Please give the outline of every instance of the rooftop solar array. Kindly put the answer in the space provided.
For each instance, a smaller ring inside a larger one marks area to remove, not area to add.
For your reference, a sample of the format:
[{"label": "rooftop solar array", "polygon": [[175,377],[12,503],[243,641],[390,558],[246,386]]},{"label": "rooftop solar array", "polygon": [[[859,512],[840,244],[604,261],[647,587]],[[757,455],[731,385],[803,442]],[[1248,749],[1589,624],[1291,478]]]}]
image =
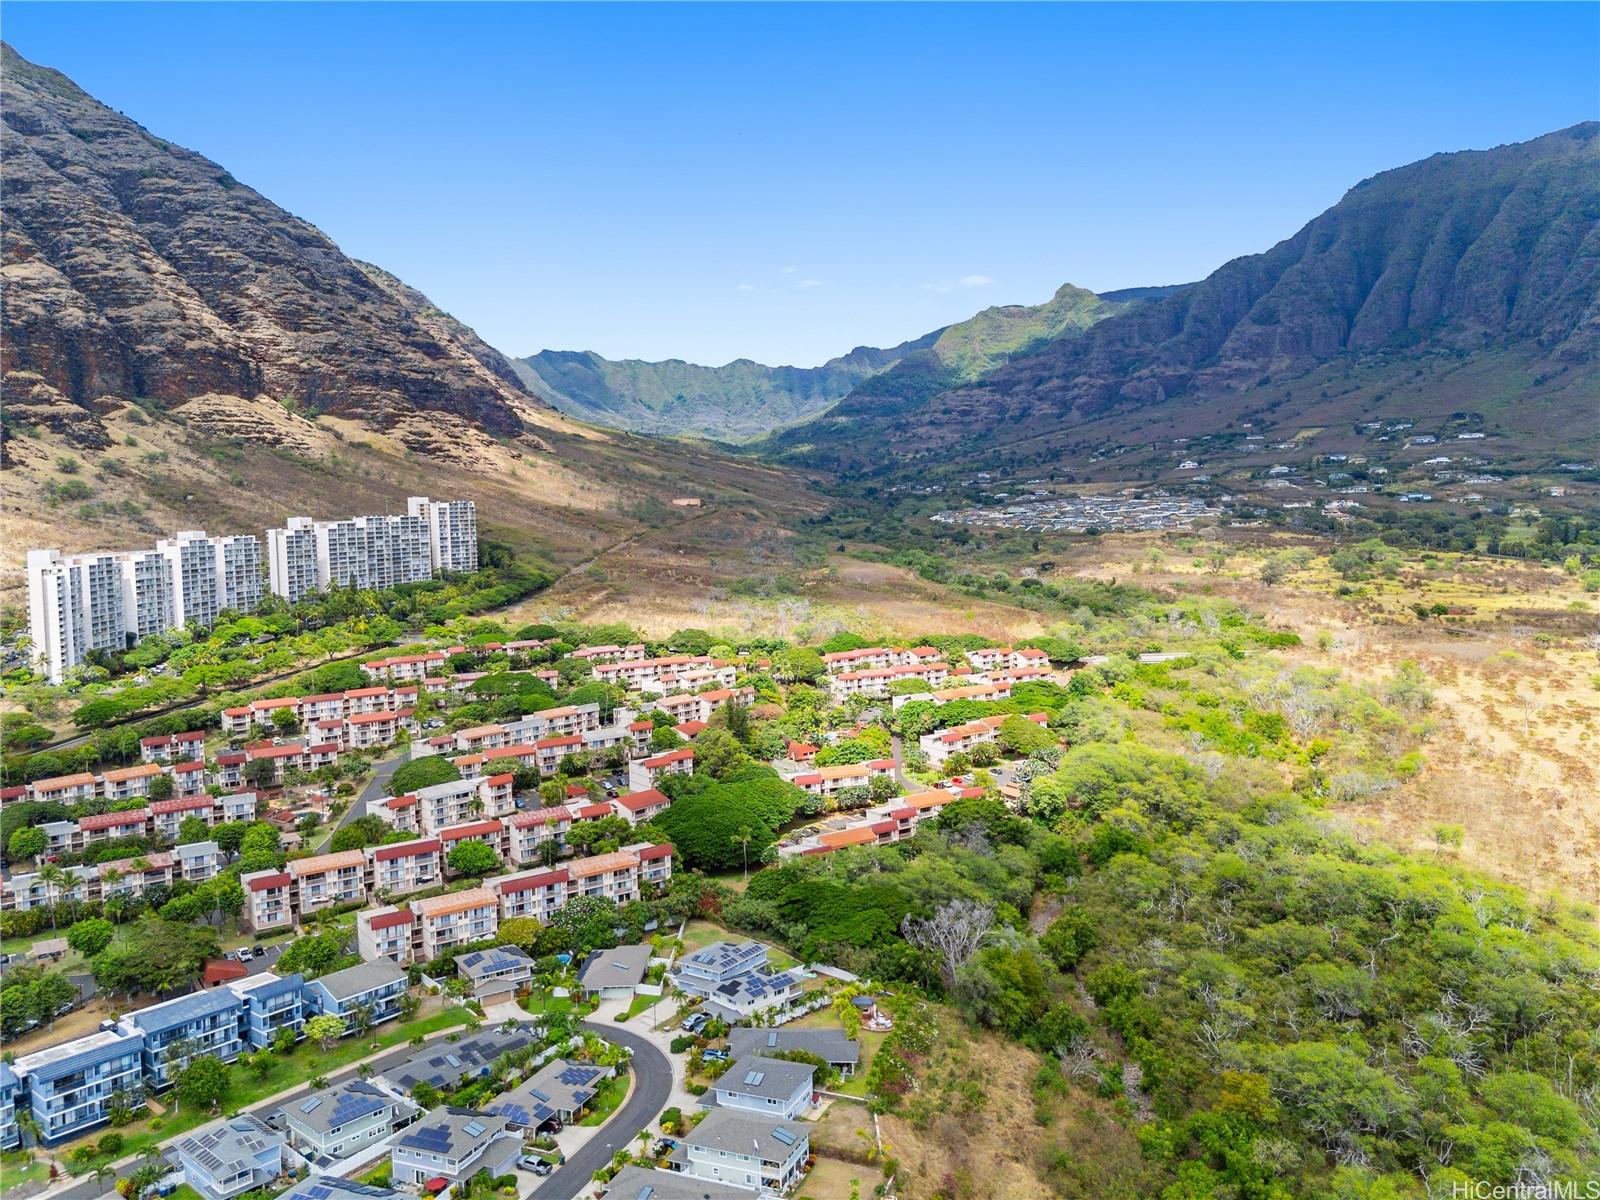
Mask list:
[{"label": "rooftop solar array", "polygon": [[771,1132],[771,1136],[786,1146],[792,1146],[796,1144],[798,1140],[797,1136],[793,1132],[782,1126],[777,1126]]}]

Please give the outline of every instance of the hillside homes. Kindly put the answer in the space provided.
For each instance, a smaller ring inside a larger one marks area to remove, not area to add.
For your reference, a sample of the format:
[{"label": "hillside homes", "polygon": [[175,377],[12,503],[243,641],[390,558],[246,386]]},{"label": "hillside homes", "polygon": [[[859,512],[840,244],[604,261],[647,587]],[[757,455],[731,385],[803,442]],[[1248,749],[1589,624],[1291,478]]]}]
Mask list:
[{"label": "hillside homes", "polygon": [[[994,743],[1000,725],[1012,714],[996,714],[957,726],[924,734],[919,739],[919,747],[933,765],[940,766],[953,755],[969,753],[976,745]],[[1041,712],[1024,715],[1026,719],[1042,727],[1048,726],[1048,715]]]},{"label": "hillside homes", "polygon": [[851,788],[870,786],[873,780],[883,778],[894,780],[895,763],[892,757],[859,763],[823,766],[794,776],[791,782],[810,794],[829,797]]}]

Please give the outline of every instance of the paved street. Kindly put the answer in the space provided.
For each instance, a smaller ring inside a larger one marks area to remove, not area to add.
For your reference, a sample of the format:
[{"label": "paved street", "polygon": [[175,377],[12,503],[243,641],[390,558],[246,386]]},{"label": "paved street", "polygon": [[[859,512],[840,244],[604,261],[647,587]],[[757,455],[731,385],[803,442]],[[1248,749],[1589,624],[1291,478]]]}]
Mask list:
[{"label": "paved street", "polygon": [[318,851],[325,851],[336,832],[366,813],[368,803],[377,801],[387,795],[389,782],[395,771],[408,760],[408,751],[403,751],[393,757],[376,763],[374,776],[351,803],[339,820],[328,832],[318,847]]},{"label": "paved street", "polygon": [[637,1134],[651,1125],[668,1102],[673,1090],[673,1069],[671,1060],[647,1038],[610,1022],[584,1022],[585,1029],[633,1051],[632,1068],[635,1075],[633,1090],[625,1103],[583,1148],[577,1151],[534,1192],[535,1200],[572,1200],[592,1184],[593,1172],[608,1164],[617,1150],[632,1147]]}]

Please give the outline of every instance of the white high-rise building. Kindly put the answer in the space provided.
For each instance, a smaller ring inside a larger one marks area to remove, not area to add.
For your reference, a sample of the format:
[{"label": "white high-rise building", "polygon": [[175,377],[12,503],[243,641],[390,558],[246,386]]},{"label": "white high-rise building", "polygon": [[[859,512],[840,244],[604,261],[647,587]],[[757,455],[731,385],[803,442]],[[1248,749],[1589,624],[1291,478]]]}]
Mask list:
[{"label": "white high-rise building", "polygon": [[318,539],[314,523],[309,517],[289,517],[285,527],[267,530],[270,591],[294,603],[325,585],[319,571]]},{"label": "white high-rise building", "polygon": [[472,572],[478,570],[479,563],[475,503],[470,500],[433,502],[423,495],[408,498],[408,512],[425,520],[428,526],[429,546],[433,569],[439,571]]},{"label": "white high-rise building", "polygon": [[60,683],[67,671],[81,664],[92,649],[121,650],[127,646],[122,561],[117,553],[88,553],[63,556],[55,549],[32,549],[27,554],[30,630],[36,658],[46,665],[51,683]]},{"label": "white high-rise building", "polygon": [[255,611],[263,594],[260,541],[249,534],[211,539],[202,531],[183,531],[148,550],[63,554],[53,549],[30,549],[27,558],[30,628],[36,659],[44,665],[52,682],[60,683],[67,672],[82,663],[91,650],[121,651],[141,639],[193,621],[210,625],[224,608],[242,612]]},{"label": "white high-rise building", "polygon": [[370,515],[323,521],[291,516],[284,527],[267,531],[270,590],[294,603],[312,592],[333,587],[384,588],[425,580],[442,571],[475,571],[478,566],[475,506],[472,501],[431,502],[425,497],[411,497],[406,514]]}]

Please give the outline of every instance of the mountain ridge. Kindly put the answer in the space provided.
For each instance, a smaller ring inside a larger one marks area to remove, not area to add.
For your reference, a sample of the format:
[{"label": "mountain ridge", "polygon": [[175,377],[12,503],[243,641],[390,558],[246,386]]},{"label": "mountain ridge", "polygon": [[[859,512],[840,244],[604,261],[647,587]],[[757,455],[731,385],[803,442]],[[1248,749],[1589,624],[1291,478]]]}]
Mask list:
[{"label": "mountain ridge", "polygon": [[[1329,209],[1265,252],[1233,259],[1202,280],[1113,316],[1077,338],[1054,340],[968,384],[923,395],[913,404],[883,409],[869,384],[857,390],[822,418],[790,431],[785,456],[810,465],[876,475],[938,456],[970,464],[993,460],[1009,444],[1028,445],[1022,460],[1035,465],[1072,438],[1074,428],[1098,421],[1097,437],[1116,436],[1112,413],[1147,414],[1219,403],[1238,412],[1257,403],[1288,404],[1288,383],[1344,358],[1394,356],[1396,384],[1429,355],[1482,357],[1515,352],[1549,364],[1530,395],[1558,395],[1565,413],[1593,393],[1571,370],[1594,359],[1600,340],[1600,125],[1589,122],[1508,146],[1438,155],[1361,180]],[[1436,407],[1457,403],[1443,384],[1414,403]],[[1508,429],[1532,415],[1507,411]],[[968,434],[974,427],[984,431],[981,447]],[[1505,409],[1501,396],[1481,399]]]},{"label": "mountain ridge", "polygon": [[591,351],[545,351],[513,361],[526,387],[555,408],[580,419],[658,435],[694,434],[730,441],[747,440],[779,432],[822,413],[855,390],[872,382],[884,394],[904,388],[919,392],[934,378],[943,387],[977,378],[1003,358],[1077,332],[1131,304],[1134,300],[1111,301],[1066,283],[1042,304],[991,306],[970,317],[889,348],[860,346],[815,368],[771,367],[742,357],[715,368],[671,358],[654,362],[635,359],[609,360]]}]

